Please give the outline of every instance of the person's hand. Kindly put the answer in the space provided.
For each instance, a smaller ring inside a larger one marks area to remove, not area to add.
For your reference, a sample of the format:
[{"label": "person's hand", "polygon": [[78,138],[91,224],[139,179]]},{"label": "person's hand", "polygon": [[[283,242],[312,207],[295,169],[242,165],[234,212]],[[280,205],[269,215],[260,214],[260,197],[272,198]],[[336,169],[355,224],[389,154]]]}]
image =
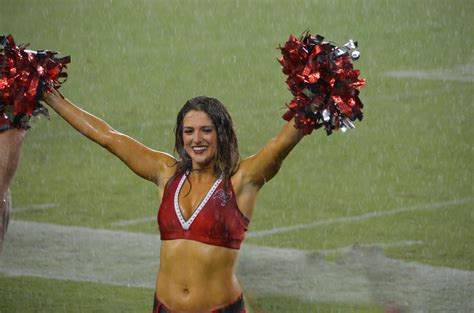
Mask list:
[{"label": "person's hand", "polygon": [[51,88],[46,88],[45,92],[43,94],[43,98],[42,100],[46,102],[50,106],[57,101],[61,99],[64,99],[64,96],[57,90],[53,87]]}]

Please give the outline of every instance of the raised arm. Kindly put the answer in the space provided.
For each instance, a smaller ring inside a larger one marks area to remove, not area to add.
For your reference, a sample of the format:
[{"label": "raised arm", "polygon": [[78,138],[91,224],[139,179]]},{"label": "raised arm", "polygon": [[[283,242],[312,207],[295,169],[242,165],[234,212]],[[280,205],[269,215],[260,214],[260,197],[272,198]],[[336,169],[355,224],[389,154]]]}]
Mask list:
[{"label": "raised arm", "polygon": [[283,127],[277,136],[273,138],[256,154],[242,161],[239,170],[240,174],[242,175],[243,183],[247,185],[250,184],[258,189],[275,176],[279,170],[283,161],[286,157],[302,138],[303,136],[302,132],[294,127],[294,120],[292,119]]},{"label": "raised arm", "polygon": [[171,155],[158,151],[149,148],[130,137],[115,130],[104,121],[85,111],[76,106],[60,94],[55,90],[45,93],[43,100],[50,106],[66,121],[83,135],[102,146],[122,160],[130,169],[138,175],[159,185],[163,184],[166,177],[171,176],[174,166],[175,160]]}]

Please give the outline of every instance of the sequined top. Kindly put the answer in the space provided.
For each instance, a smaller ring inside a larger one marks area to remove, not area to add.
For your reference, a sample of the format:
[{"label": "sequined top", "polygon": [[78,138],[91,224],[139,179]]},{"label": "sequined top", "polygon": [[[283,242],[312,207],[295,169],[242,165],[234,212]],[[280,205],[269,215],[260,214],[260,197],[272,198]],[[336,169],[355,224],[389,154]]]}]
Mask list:
[{"label": "sequined top", "polygon": [[164,192],[163,197],[158,213],[158,223],[162,240],[167,240],[182,239],[193,240],[207,244],[225,247],[233,249],[239,249],[244,238],[250,221],[248,220],[238,208],[234,191],[230,179],[225,192],[222,176],[218,178],[202,201],[194,211],[190,218],[187,221],[183,216],[179,204],[179,193],[186,179],[186,173],[177,177],[173,182],[169,183]]}]

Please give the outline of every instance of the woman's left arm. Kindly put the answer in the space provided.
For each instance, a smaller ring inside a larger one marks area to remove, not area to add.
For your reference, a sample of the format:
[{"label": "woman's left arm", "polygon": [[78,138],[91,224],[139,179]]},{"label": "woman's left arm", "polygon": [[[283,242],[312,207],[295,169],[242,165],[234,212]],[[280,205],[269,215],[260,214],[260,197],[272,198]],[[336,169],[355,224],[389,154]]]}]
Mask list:
[{"label": "woman's left arm", "polygon": [[259,189],[277,174],[283,161],[291,151],[299,142],[304,136],[302,132],[294,127],[294,119],[292,119],[283,127],[277,136],[273,138],[256,154],[242,161],[238,171],[241,175],[242,182],[246,185],[250,184]]}]

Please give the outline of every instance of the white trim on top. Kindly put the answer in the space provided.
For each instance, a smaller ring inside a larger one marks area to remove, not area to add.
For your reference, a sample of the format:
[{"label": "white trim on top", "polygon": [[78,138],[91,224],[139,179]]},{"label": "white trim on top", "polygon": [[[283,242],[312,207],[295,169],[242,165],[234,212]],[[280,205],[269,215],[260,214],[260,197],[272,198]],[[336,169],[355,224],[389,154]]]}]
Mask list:
[{"label": "white trim on top", "polygon": [[183,229],[188,230],[193,222],[204,207],[215,191],[217,187],[223,179],[222,175],[218,178],[208,192],[206,196],[199,205],[194,211],[190,218],[186,221],[183,216],[179,204],[179,194],[187,176],[189,172],[186,172],[182,177],[179,183],[174,196],[174,204],[175,212],[177,217],[180,222]]}]

